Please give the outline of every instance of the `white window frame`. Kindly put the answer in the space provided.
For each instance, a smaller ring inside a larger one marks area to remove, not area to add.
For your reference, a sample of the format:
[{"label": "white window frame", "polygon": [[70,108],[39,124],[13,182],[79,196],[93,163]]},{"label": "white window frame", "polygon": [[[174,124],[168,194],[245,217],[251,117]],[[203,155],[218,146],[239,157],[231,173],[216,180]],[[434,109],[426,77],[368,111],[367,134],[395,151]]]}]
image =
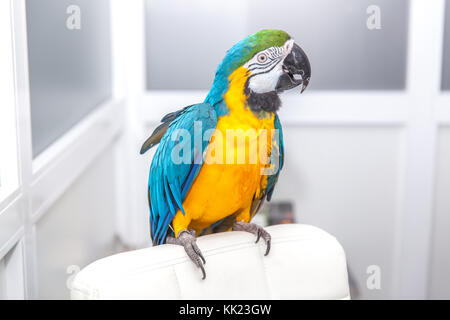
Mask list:
[{"label": "white window frame", "polygon": [[[20,181],[19,174],[16,119],[15,96],[15,80],[13,50],[11,3],[7,1],[0,2],[0,38],[2,49],[0,53],[0,68],[2,72],[0,76],[0,88],[1,92],[0,99],[1,106],[0,110],[0,147],[2,152],[0,162],[1,171],[0,202],[0,260],[11,250],[24,234],[23,221],[21,213],[21,194],[19,189]],[[8,272],[4,262],[2,262],[5,274]]]},{"label": "white window frame", "polygon": [[0,74],[0,97],[1,101],[0,116],[0,148],[1,152],[0,163],[0,202],[9,196],[18,189],[19,181],[19,177],[17,163],[17,150],[16,129],[15,101],[14,90],[14,76],[13,59],[11,17],[9,13],[11,8],[9,2],[2,2],[0,5],[0,37],[3,49],[0,52],[0,70],[3,70]]}]

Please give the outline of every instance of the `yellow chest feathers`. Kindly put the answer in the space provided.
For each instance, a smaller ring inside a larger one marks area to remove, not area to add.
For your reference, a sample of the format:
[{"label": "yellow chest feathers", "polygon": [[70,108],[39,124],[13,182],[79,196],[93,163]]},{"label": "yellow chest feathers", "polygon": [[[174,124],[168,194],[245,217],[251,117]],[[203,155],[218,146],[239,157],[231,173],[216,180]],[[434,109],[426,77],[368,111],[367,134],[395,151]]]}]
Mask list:
[{"label": "yellow chest feathers", "polygon": [[229,110],[229,115],[223,117],[218,121],[222,120],[233,127],[236,126],[242,129],[246,128],[261,129],[272,129],[274,121],[274,114],[269,112],[260,111],[257,117],[254,112],[252,112],[247,104],[247,99],[244,93],[245,85],[248,78],[248,72],[246,68],[240,67],[231,74],[228,79],[230,84],[228,89],[224,96],[224,100]]},{"label": "yellow chest feathers", "polygon": [[194,228],[199,232],[213,223],[233,214],[239,214],[238,219],[250,222],[250,208],[255,195],[258,197],[267,184],[267,176],[263,174],[263,168],[267,166],[271,150],[271,144],[274,126],[274,115],[270,113],[263,113],[258,117],[252,112],[247,104],[244,88],[247,78],[247,70],[241,67],[234,72],[229,78],[230,84],[224,99],[229,111],[227,115],[219,117],[217,125],[207,149],[206,157],[201,169],[183,203],[186,212],[186,216],[178,212],[173,222],[176,234],[189,224],[189,228]]},{"label": "yellow chest feathers", "polygon": [[[255,164],[266,163],[266,157],[270,154],[272,137],[274,126],[274,114],[262,111],[257,117],[247,104],[247,99],[244,93],[244,89],[247,78],[247,69],[240,67],[231,74],[229,78],[230,85],[228,90],[224,96],[224,100],[229,110],[229,114],[219,117],[215,133],[212,138],[211,148],[209,148],[206,162],[224,163],[231,164]],[[245,160],[241,157],[245,154]]]}]

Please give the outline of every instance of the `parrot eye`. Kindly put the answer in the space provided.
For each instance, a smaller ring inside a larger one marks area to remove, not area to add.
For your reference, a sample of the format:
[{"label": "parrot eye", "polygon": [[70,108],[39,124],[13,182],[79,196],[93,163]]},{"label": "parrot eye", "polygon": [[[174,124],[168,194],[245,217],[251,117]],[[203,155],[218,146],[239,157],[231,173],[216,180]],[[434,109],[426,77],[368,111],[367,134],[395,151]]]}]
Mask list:
[{"label": "parrot eye", "polygon": [[267,55],[264,53],[260,53],[259,55],[258,53],[257,60],[259,63],[263,63],[267,61]]}]

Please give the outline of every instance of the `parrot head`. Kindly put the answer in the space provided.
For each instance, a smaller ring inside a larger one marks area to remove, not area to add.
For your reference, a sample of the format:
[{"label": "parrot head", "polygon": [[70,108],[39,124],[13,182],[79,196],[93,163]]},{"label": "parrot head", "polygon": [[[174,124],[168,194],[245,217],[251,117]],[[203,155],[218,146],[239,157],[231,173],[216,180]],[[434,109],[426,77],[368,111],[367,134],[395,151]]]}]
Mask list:
[{"label": "parrot head", "polygon": [[228,90],[230,83],[238,77],[243,78],[238,80],[245,81],[244,91],[249,101],[258,101],[266,111],[277,111],[279,103],[272,106],[268,105],[264,108],[266,100],[275,99],[279,102],[278,93],[301,86],[300,92],[304,91],[309,83],[311,75],[311,69],[308,57],[302,49],[286,32],[279,30],[262,30],[245,38],[233,46],[227,53],[225,57],[218,67],[212,88],[206,100],[214,104],[214,97],[219,98]]}]

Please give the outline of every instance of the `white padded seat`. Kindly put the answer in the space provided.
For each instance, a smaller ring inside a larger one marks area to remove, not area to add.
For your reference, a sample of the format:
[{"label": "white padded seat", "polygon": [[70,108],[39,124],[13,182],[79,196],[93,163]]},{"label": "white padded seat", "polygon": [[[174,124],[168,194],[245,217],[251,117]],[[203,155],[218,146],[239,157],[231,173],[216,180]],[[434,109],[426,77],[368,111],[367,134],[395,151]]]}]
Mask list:
[{"label": "white padded seat", "polygon": [[263,239],[256,245],[254,235],[243,232],[227,232],[199,237],[197,242],[206,260],[206,280],[201,280],[201,271],[189,260],[182,246],[172,245],[163,245],[118,254],[101,259],[92,263],[79,272],[72,283],[71,299],[346,299],[350,299],[345,253],[337,240],[325,231],[309,225],[286,224],[271,226],[265,229],[272,235],[272,247],[268,256],[264,256],[265,246]]}]

